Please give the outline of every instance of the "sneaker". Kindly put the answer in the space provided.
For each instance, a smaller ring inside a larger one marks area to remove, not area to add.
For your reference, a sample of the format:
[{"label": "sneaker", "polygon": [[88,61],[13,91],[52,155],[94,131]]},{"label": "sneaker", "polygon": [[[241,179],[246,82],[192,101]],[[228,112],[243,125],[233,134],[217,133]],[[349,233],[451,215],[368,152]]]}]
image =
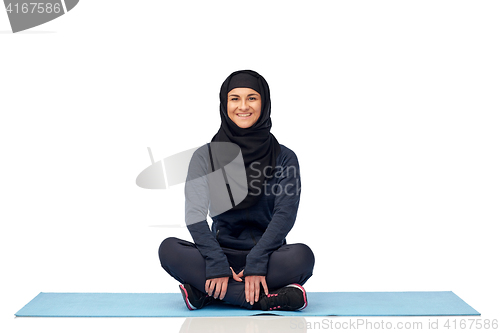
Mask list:
[{"label": "sneaker", "polygon": [[179,287],[181,291],[183,299],[185,303],[189,310],[193,310],[200,309],[205,306],[213,302],[214,298],[200,291],[188,284],[180,284]]},{"label": "sneaker", "polygon": [[304,309],[307,305],[307,301],[306,292],[302,286],[298,284],[290,284],[274,292],[269,292],[268,296],[263,293],[259,301],[262,310],[276,310],[293,311],[300,310]]}]

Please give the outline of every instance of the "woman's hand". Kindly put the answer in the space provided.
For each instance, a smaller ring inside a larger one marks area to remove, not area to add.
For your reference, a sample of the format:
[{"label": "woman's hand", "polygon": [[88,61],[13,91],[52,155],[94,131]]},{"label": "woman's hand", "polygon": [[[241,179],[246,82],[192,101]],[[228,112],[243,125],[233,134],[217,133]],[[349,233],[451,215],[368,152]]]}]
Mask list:
[{"label": "woman's hand", "polygon": [[[269,294],[269,290],[267,288],[266,277],[262,275],[252,275],[248,276],[245,276],[245,296],[247,301],[251,306],[255,302],[259,302],[260,287],[261,283],[264,288],[265,295]],[[233,279],[239,282],[242,282],[243,272],[246,270],[243,270],[237,274],[234,271],[232,267],[229,267],[233,273]]]},{"label": "woman's hand", "polygon": [[[260,288],[260,284],[262,284],[264,291],[267,296],[268,292],[268,289],[266,281],[264,276],[245,276],[245,291],[246,301],[252,305],[259,300]],[[239,282],[243,281],[242,276],[243,278],[244,269],[238,274],[235,273],[231,266],[230,268],[233,275],[233,279]]]},{"label": "woman's hand", "polygon": [[233,275],[233,279],[239,282],[242,282],[243,272],[245,270],[243,270],[238,274],[236,274],[232,268],[231,266],[230,268],[231,270]]},{"label": "woman's hand", "polygon": [[245,276],[245,291],[246,301],[251,303],[250,304],[252,305],[259,300],[260,286],[262,284],[265,294],[268,295],[268,289],[267,284],[265,278],[265,276]]},{"label": "woman's hand", "polygon": [[205,290],[209,296],[212,296],[212,292],[214,298],[218,298],[222,300],[225,296],[226,294],[229,277],[222,277],[220,278],[206,279]]}]

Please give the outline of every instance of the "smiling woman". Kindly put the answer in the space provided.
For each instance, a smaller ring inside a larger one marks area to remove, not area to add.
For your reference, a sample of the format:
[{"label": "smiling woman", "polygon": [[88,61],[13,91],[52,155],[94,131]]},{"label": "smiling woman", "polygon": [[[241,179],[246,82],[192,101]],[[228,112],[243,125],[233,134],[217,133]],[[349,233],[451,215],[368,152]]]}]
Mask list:
[{"label": "smiling woman", "polygon": [[[220,92],[220,108],[221,126],[208,145],[197,150],[190,162],[186,187],[186,222],[194,243],[171,237],[164,240],[160,246],[159,254],[162,267],[179,282],[182,295],[186,305],[190,310],[199,309],[215,301],[223,300],[231,304],[250,309],[265,310],[301,310],[307,306],[306,293],[302,285],[312,276],[314,264],[314,254],[306,244],[287,244],[285,238],[294,225],[298,209],[301,189],[298,159],[292,150],[279,143],[271,132],[271,105],[269,88],[264,78],[254,71],[245,70],[232,73],[222,84]],[[238,146],[243,158],[243,184],[246,189],[242,201],[234,202],[231,189],[235,180],[225,174],[224,179],[227,192],[217,192],[203,176],[215,171],[214,164],[217,160],[216,145],[222,142],[229,142]],[[215,214],[216,200],[230,196],[232,208]],[[213,221],[211,231],[206,219],[208,210]],[[197,183],[194,191],[190,183]]]},{"label": "smiling woman", "polygon": [[228,99],[227,108],[229,117],[235,124],[241,128],[247,128],[252,126],[259,119],[261,112],[261,97],[258,92],[250,88],[233,88],[228,94]]}]

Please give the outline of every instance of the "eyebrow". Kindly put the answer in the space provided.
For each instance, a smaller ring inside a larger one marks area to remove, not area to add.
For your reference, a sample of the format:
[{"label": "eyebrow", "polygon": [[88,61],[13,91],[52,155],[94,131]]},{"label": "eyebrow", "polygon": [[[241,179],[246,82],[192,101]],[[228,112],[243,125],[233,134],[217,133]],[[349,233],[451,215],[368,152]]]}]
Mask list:
[{"label": "eyebrow", "polygon": [[[258,94],[252,93],[248,95],[246,96],[258,96]],[[241,97],[240,96],[236,94],[232,94],[230,96],[229,94],[229,98],[231,96]]]}]

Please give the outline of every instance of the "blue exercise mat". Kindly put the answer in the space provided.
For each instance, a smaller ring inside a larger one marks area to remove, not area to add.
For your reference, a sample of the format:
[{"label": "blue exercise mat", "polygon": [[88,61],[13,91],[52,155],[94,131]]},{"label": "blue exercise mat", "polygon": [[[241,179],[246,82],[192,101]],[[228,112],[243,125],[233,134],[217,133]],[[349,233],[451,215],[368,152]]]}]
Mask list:
[{"label": "blue exercise mat", "polygon": [[191,311],[187,309],[180,294],[168,293],[41,293],[14,315],[21,317],[225,317],[259,315],[306,316],[434,316],[481,315],[451,291],[441,292],[308,292],[308,305],[303,311],[266,311],[248,310],[221,303],[211,305],[199,310]]}]

